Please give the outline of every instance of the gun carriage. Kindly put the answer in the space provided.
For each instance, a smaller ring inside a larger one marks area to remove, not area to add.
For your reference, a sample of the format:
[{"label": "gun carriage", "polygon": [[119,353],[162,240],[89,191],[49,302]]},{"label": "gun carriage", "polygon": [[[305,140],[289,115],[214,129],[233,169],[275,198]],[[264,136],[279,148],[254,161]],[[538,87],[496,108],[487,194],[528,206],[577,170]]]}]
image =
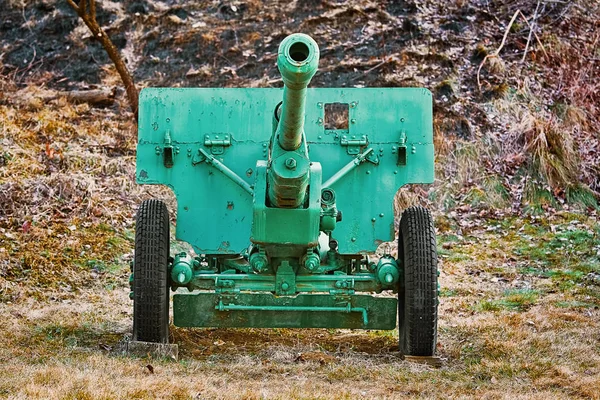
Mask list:
[{"label": "gun carriage", "polygon": [[158,184],[170,186],[177,198],[176,239],[190,244],[195,252],[170,253],[169,216],[165,203],[153,199],[142,202],[137,215],[135,251],[131,283],[134,306],[134,341],[168,342],[170,290],[174,291],[173,300],[173,324],[182,327],[226,327],[395,329],[398,323],[401,351],[408,355],[434,355],[437,331],[437,261],[435,235],[431,216],[425,208],[413,207],[404,210],[399,226],[397,259],[389,254],[373,258],[379,244],[395,240],[393,197],[402,185],[434,181],[434,153],[432,137],[432,99],[429,90],[418,88],[307,88],[318,67],[319,49],[314,40],[303,33],[288,36],[279,47],[277,62],[284,84],[284,89],[204,88],[148,88],[140,93],[136,179],[139,184]]}]

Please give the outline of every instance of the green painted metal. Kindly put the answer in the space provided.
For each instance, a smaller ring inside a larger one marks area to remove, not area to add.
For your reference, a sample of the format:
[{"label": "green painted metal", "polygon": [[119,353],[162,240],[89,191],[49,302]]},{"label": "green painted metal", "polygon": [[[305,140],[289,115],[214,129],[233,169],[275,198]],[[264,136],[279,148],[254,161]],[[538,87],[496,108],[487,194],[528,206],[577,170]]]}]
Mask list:
[{"label": "green painted metal", "polygon": [[276,131],[277,140],[282,149],[289,151],[297,150],[302,142],[304,131],[306,93],[308,84],[317,71],[319,59],[319,49],[317,44],[310,36],[303,34],[292,34],[285,38],[279,46],[277,63],[284,85],[280,122]]},{"label": "green painted metal", "polygon": [[268,207],[266,198],[267,188],[267,162],[261,160],[256,163],[256,177],[254,195],[254,202],[251,234],[246,240],[264,247],[270,257],[299,257],[306,252],[307,248],[317,246],[319,234],[320,216],[320,196],[321,172],[320,164],[314,162],[310,169],[310,190],[307,207],[292,209]]},{"label": "green painted metal", "polygon": [[[252,226],[253,196],[205,160],[198,149],[211,153],[211,148],[204,145],[204,135],[230,135],[232,144],[220,155],[212,155],[252,187],[257,184],[256,173],[257,160],[267,160],[272,128],[272,113],[282,97],[282,89],[210,89],[148,88],[141,91],[140,100],[139,140],[137,151],[137,182],[143,184],[163,184],[172,188],[178,201],[176,238],[192,244],[198,254],[238,254],[248,246]],[[343,220],[337,224],[334,236],[339,242],[339,253],[344,254],[372,253],[381,242],[394,240],[393,196],[401,186],[411,183],[429,183],[433,182],[432,105],[430,92],[424,89],[410,88],[370,88],[366,89],[308,89],[305,130],[310,160],[321,164],[323,180],[328,180],[357,156],[348,154],[346,148],[340,145],[341,132],[324,129],[324,103],[347,103],[356,105],[349,108],[349,117],[356,122],[349,125],[349,136],[364,134],[368,136],[370,146],[377,157],[378,164],[365,161],[331,185],[337,195],[336,206],[343,214]],[[164,133],[170,131],[174,153],[172,168],[164,168],[162,156]],[[397,165],[399,142],[402,132],[406,135],[406,165]]]},{"label": "green painted metal", "polygon": [[[419,88],[317,89],[307,87],[318,67],[319,46],[307,35],[295,34],[285,39],[279,48],[277,64],[284,82],[284,89],[201,89],[151,88],[141,91],[136,179],[140,184],[164,184],[173,190],[177,198],[177,239],[190,243],[198,256],[193,258],[185,253],[177,254],[169,266],[171,288],[186,287],[191,293],[174,295],[174,321],[179,326],[267,327],[311,327],[393,329],[396,323],[397,299],[359,295],[358,292],[398,291],[403,269],[389,254],[372,264],[368,258],[380,244],[394,239],[393,197],[402,185],[433,182],[434,166],[431,92]],[[340,118],[330,114],[335,107],[347,113],[347,125],[336,123],[334,130],[328,121]]]},{"label": "green painted metal", "polygon": [[205,149],[199,148],[198,153],[204,158],[195,158],[192,164],[195,165],[203,161],[212,166],[216,169],[222,173],[233,182],[238,185],[247,192],[251,195],[253,195],[253,190],[250,184],[245,181],[239,176],[216,158],[209,154]]},{"label": "green painted metal", "polygon": [[390,288],[396,286],[400,280],[400,270],[398,265],[396,261],[390,256],[382,256],[379,261],[376,268],[377,278],[379,282],[386,287]]},{"label": "green painted metal", "polygon": [[312,38],[303,34],[294,34],[285,38],[280,45],[278,53],[277,63],[284,84],[282,105],[276,111],[276,115],[280,113],[269,154],[271,162],[268,178],[268,196],[269,202],[272,206],[282,208],[297,208],[303,205],[308,187],[310,162],[304,136],[305,107],[307,87],[310,81],[316,72],[319,59],[319,48]]},{"label": "green painted metal", "polygon": [[291,306],[287,305],[279,306],[261,306],[249,305],[223,304],[222,299],[215,308],[220,311],[268,311],[291,312],[343,312],[347,313],[354,312],[360,312],[363,317],[363,325],[364,327],[368,326],[368,313],[366,308],[362,307],[352,307],[350,303],[347,303],[346,306],[335,307],[305,306]]},{"label": "green painted metal", "polygon": [[[192,280],[185,286],[191,290],[214,290],[224,288],[228,291],[275,292],[282,290],[278,287],[285,281],[285,276],[280,274],[278,278],[276,274],[236,273],[228,273],[204,271],[196,271]],[[286,283],[295,285],[295,293],[330,292],[340,289],[350,290],[357,292],[381,292],[390,286],[379,280],[377,273],[365,272],[357,274],[326,274],[322,273],[314,274],[307,270],[305,274],[296,274],[293,282]],[[228,282],[224,287],[223,282]],[[334,267],[339,268],[340,264]]]},{"label": "green painted metal", "polygon": [[181,327],[248,327],[271,328],[314,328],[373,329],[394,329],[396,324],[397,299],[389,297],[376,297],[365,295],[341,296],[322,294],[299,295],[294,297],[281,297],[262,293],[258,294],[240,293],[228,295],[200,292],[198,293],[178,293],[173,296],[174,324]]},{"label": "green painted metal", "polygon": [[183,252],[178,254],[174,257],[173,266],[171,270],[171,280],[179,285],[187,285],[191,280],[193,275],[194,259],[186,253]]}]

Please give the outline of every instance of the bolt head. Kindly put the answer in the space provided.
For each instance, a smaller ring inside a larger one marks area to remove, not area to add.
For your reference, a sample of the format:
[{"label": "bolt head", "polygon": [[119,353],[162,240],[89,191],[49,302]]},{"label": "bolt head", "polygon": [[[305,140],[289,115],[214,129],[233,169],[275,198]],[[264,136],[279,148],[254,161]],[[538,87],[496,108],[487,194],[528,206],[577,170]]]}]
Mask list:
[{"label": "bolt head", "polygon": [[306,262],[305,267],[310,271],[315,271],[319,266],[319,265],[315,259],[310,259]]},{"label": "bolt head", "polygon": [[290,157],[285,162],[285,164],[286,168],[291,169],[295,169],[297,164],[296,160],[295,159]]}]

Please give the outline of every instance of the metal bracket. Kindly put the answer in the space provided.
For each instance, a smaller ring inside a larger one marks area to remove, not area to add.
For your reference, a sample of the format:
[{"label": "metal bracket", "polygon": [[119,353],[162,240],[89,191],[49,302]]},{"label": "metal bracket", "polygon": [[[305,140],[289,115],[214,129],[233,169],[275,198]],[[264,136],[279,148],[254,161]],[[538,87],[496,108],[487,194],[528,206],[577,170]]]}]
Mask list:
[{"label": "metal bracket", "polygon": [[[379,158],[374,153],[372,148],[369,148],[362,153],[357,153],[357,156],[333,175],[333,176],[323,183],[322,187],[329,188],[351,171],[355,168],[362,164],[365,160],[370,162],[376,165],[379,163]],[[348,152],[350,152],[350,148],[348,148]]]},{"label": "metal bracket", "polygon": [[217,278],[215,278],[215,292],[218,293],[237,293],[241,290],[235,288],[235,280],[221,279]]},{"label": "metal bracket", "polygon": [[369,162],[375,165],[378,165],[379,163],[379,157],[374,152],[370,152],[364,159],[364,160]]},{"label": "metal bracket", "polygon": [[296,293],[296,274],[294,270],[290,265],[288,261],[282,261],[281,265],[277,268],[276,277],[276,283],[275,290],[277,295],[291,295]]},{"label": "metal bracket", "polygon": [[402,131],[398,142],[399,144],[398,148],[398,152],[397,165],[401,166],[402,165],[403,166],[407,164],[406,149],[406,132]]},{"label": "metal bracket", "polygon": [[341,289],[349,289],[353,290],[355,286],[355,282],[354,279],[349,279],[347,280],[340,280],[335,282],[335,284],[336,288]]},{"label": "metal bracket", "polygon": [[340,145],[347,147],[347,153],[350,155],[356,155],[360,153],[361,147],[368,145],[368,138],[365,134],[357,138],[354,136],[349,137],[345,135],[340,138]]},{"label": "metal bracket", "polygon": [[231,134],[206,134],[204,138],[204,147],[210,147],[211,153],[214,155],[220,155],[224,153],[224,148],[231,145]]},{"label": "metal bracket", "polygon": [[165,168],[172,168],[174,163],[173,156],[174,158],[174,151],[169,130],[168,129],[165,133],[164,137],[163,158],[163,164]]},{"label": "metal bracket", "polygon": [[196,165],[205,162],[214,167],[221,172],[230,179],[251,195],[253,195],[253,190],[252,186],[245,181],[236,174],[224,164],[211,155],[207,153],[204,149],[200,148],[198,150],[198,154],[192,158],[192,165]]}]

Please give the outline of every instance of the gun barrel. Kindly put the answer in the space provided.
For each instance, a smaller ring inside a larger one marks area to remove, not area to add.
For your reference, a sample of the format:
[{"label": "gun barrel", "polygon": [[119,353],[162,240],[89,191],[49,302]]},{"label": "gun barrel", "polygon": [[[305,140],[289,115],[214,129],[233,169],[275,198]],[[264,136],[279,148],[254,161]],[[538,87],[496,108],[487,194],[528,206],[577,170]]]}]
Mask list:
[{"label": "gun barrel", "polygon": [[280,145],[284,150],[291,151],[297,150],[302,141],[305,113],[306,90],[309,83],[317,70],[319,59],[319,49],[317,44],[309,35],[297,33],[285,38],[279,46],[277,62],[284,83],[283,100],[280,119],[277,130]]}]

